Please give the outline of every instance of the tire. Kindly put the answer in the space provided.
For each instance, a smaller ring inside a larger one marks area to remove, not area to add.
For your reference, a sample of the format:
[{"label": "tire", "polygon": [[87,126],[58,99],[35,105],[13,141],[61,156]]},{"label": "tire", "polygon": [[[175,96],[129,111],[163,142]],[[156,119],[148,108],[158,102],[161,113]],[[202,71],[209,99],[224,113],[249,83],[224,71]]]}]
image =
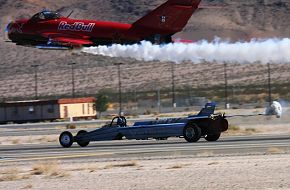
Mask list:
[{"label": "tire", "polygon": [[[79,140],[77,141],[76,141],[79,146],[84,147],[88,146],[90,142],[91,141]],[[82,135],[87,133],[87,131],[83,130],[82,130],[78,132],[77,135],[77,136]]]},{"label": "tire", "polygon": [[184,139],[188,142],[195,142],[199,141],[199,140],[201,137],[201,129],[195,124],[190,124],[192,125],[188,125],[184,127],[183,132]]},{"label": "tire", "polygon": [[66,131],[62,133],[61,134],[59,137],[59,141],[61,146],[65,148],[67,148],[71,147],[74,141],[74,137],[73,136],[70,132]]},{"label": "tire", "polygon": [[207,141],[212,142],[216,141],[220,138],[221,134],[222,133],[217,133],[219,134],[214,134],[206,135],[205,138]]}]

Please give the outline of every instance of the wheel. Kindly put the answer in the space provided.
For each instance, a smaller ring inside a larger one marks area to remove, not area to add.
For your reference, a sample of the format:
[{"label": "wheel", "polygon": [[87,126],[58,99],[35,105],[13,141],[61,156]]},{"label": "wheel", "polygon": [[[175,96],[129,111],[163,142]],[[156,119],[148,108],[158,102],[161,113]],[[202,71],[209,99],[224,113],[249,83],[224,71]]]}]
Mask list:
[{"label": "wheel", "polygon": [[62,147],[67,148],[71,147],[73,143],[73,136],[70,132],[66,131],[62,133],[61,134],[59,137],[59,141]]},{"label": "wheel", "polygon": [[192,125],[188,125],[184,127],[183,131],[183,135],[186,141],[189,142],[195,142],[199,141],[199,140],[201,137],[201,129],[195,124],[190,124]]},{"label": "wheel", "polygon": [[[76,141],[79,146],[84,147],[88,146],[90,142],[91,141],[80,140],[78,140]],[[77,134],[77,138],[79,136],[87,133],[87,131],[83,130],[79,131]]]},{"label": "wheel", "polygon": [[207,141],[212,142],[217,141],[220,137],[221,134],[219,132],[218,134],[214,134],[206,135],[205,138]]}]

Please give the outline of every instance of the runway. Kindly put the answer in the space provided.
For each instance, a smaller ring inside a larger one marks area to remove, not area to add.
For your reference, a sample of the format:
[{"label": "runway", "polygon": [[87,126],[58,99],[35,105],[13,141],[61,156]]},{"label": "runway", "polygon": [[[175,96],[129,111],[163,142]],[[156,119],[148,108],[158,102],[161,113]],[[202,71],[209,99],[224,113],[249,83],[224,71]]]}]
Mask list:
[{"label": "runway", "polygon": [[66,149],[61,147],[58,143],[40,145],[36,144],[30,145],[0,145],[0,164],[15,162],[23,162],[23,163],[31,161],[55,159],[62,160],[73,159],[82,161],[91,158],[103,161],[113,159],[136,159],[158,157],[170,157],[174,156],[195,157],[224,155],[244,155],[265,154],[270,152],[268,151],[272,148],[282,151],[278,153],[290,153],[290,135],[275,135],[271,136],[251,136],[229,137],[224,137],[216,142],[206,142],[204,139],[197,143],[188,143],[183,139],[172,138],[167,141],[158,141],[154,140],[144,141],[126,141],[92,142],[88,147],[82,148],[75,144],[70,148]]}]

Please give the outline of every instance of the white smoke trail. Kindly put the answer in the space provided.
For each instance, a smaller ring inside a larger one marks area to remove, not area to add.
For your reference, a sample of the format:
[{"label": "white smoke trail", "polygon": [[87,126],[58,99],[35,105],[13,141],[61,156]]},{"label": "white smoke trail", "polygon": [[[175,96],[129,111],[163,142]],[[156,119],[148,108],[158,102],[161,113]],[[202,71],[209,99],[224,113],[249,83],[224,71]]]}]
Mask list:
[{"label": "white smoke trail", "polygon": [[233,43],[217,40],[210,42],[203,40],[196,43],[184,44],[186,43],[175,43],[164,45],[153,45],[152,43],[144,41],[140,44],[130,45],[121,45],[115,44],[111,46],[102,46],[85,48],[81,51],[88,53],[113,57],[133,58],[138,60],[151,61],[155,60],[164,61],[170,61],[178,63],[185,61],[191,61],[194,63],[199,63],[203,61],[214,62],[212,61],[221,62],[253,63],[255,62],[268,63],[285,63],[290,62],[290,39],[288,38],[281,39],[273,38],[274,39],[258,40],[256,39],[249,42],[237,42]]}]

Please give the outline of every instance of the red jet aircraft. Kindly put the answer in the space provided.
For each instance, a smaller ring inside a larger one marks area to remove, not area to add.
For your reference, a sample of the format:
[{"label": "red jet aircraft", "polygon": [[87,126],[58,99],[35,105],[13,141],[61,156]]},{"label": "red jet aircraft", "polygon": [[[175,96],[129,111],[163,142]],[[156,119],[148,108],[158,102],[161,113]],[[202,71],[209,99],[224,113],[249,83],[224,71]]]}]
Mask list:
[{"label": "red jet aircraft", "polygon": [[112,22],[85,20],[77,20],[62,16],[58,13],[49,11],[43,11],[34,15],[32,18],[19,20],[9,23],[6,29],[10,40],[18,45],[29,46],[45,49],[68,49],[85,46],[108,45],[115,43],[120,44],[133,44],[145,40],[156,44],[169,43],[173,42],[172,37],[175,33],[182,31],[191,17],[193,13],[197,10],[201,0],[169,0],[142,18],[131,24]]}]

